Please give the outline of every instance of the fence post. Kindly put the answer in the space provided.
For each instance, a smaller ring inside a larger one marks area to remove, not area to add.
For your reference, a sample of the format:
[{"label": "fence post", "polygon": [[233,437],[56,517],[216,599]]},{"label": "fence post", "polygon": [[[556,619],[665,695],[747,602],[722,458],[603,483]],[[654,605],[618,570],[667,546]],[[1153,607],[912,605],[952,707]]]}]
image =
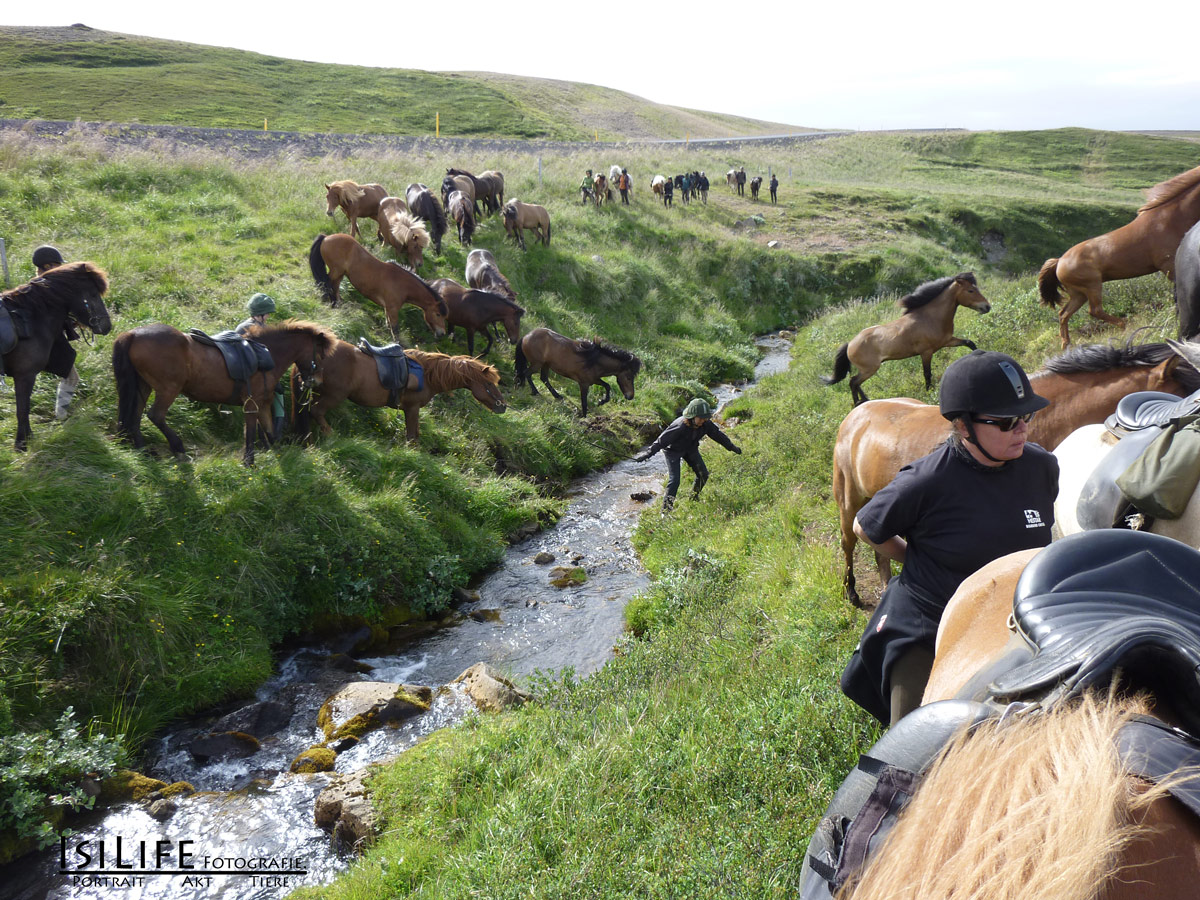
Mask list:
[{"label": "fence post", "polygon": [[0,267],[2,267],[4,283],[7,287],[9,283],[9,273],[6,252],[6,245],[4,239],[0,237]]},{"label": "fence post", "polygon": [[440,112],[435,112],[435,137],[440,138]]},{"label": "fence post", "polygon": [[263,130],[266,131],[268,130],[268,122],[267,118],[264,118],[264,125]]},{"label": "fence post", "polygon": [[542,158],[540,155],[538,158],[538,184],[540,190],[543,184],[542,162]]}]

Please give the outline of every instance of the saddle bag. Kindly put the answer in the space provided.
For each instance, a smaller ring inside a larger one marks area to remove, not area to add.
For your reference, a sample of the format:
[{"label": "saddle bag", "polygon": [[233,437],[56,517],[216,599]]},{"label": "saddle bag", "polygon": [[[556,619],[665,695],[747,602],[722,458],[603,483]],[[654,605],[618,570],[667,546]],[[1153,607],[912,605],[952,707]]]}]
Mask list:
[{"label": "saddle bag", "polygon": [[1116,479],[1116,483],[1127,500],[1142,513],[1156,518],[1177,519],[1183,514],[1192,495],[1200,481],[1200,414],[1191,414],[1174,420],[1150,443],[1139,457]]}]

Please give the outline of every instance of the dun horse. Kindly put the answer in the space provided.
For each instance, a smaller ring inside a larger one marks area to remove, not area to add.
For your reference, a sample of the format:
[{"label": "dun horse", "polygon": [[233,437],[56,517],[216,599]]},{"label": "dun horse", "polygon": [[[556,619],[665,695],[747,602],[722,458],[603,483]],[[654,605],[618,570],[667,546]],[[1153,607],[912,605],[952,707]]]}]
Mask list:
[{"label": "dun horse", "polygon": [[397,264],[379,260],[346,235],[318,235],[310,249],[309,259],[311,272],[325,299],[335,308],[338,304],[341,278],[347,277],[360,294],[385,309],[388,326],[394,338],[398,339],[399,309],[406,302],[419,307],[435,338],[444,337],[446,309],[444,304],[425,281]]},{"label": "dun horse", "polygon": [[473,199],[482,202],[485,213],[493,213],[499,210],[502,202],[503,190],[503,177],[500,173],[491,171],[484,172],[478,177],[465,170],[451,168],[447,170],[447,175],[456,179],[460,177],[469,179],[473,187]]},{"label": "dun horse", "polygon": [[336,209],[341,208],[348,218],[351,236],[358,237],[357,217],[368,218],[374,220],[378,213],[379,202],[388,195],[386,188],[376,183],[360,185],[352,181],[343,180],[325,185],[327,192],[327,215],[332,217]]},{"label": "dun horse", "polygon": [[246,336],[270,349],[274,369],[253,374],[247,382],[236,382],[230,377],[221,352],[166,324],[151,324],[118,335],[113,347],[113,366],[117,385],[119,432],[130,438],[137,449],[145,446],[140,421],[151,391],[156,395],[147,415],[167,439],[171,452],[181,458],[185,451],[181,438],[166,423],[166,413],[179,394],[200,402],[241,404],[244,410],[245,441],[243,460],[246,465],[254,465],[257,424],[261,424],[264,438],[268,440],[272,430],[272,396],[277,382],[294,363],[303,373],[310,374],[325,354],[331,352],[337,339],[326,327],[310,322],[286,321],[282,325],[252,328]]},{"label": "dun horse", "polygon": [[581,397],[581,416],[587,416],[587,401],[589,389],[594,383],[604,386],[605,395],[596,405],[602,405],[611,398],[611,386],[602,379],[614,374],[618,385],[626,399],[634,399],[634,380],[640,369],[641,360],[631,352],[596,341],[575,341],[546,328],[537,328],[525,335],[517,344],[515,360],[515,382],[518,387],[527,380],[533,395],[538,394],[532,374],[539,371],[543,383],[555,399],[563,399],[548,380],[548,373],[552,370],[579,383]]},{"label": "dun horse", "polygon": [[479,215],[479,209],[473,180],[465,176],[446,175],[443,180],[441,188],[443,206],[449,214],[450,204],[450,196],[455,190],[460,191],[468,198],[474,215]]},{"label": "dun horse", "polygon": [[456,223],[458,238],[462,246],[470,246],[476,226],[476,222],[472,203],[469,197],[462,191],[456,190],[450,193],[447,200],[447,211],[451,219]]},{"label": "dun horse", "polygon": [[986,314],[991,306],[980,291],[973,273],[963,273],[923,284],[898,302],[905,311],[900,318],[885,324],[865,328],[853,339],[840,347],[836,355],[833,376],[821,378],[827,384],[838,383],[848,374],[852,365],[860,371],[849,380],[855,406],[869,399],[860,386],[875,373],[884,361],[921,356],[926,390],[932,387],[931,363],[934,352],[945,347],[966,346],[974,351],[976,344],[953,334],[955,312],[961,305]]},{"label": "dun horse", "polygon": [[510,342],[515,345],[520,337],[520,320],[525,310],[514,302],[501,295],[480,290],[468,289],[450,279],[438,279],[430,284],[445,302],[448,310],[447,323],[449,335],[453,340],[455,328],[460,325],[467,331],[468,353],[474,355],[474,339],[477,331],[482,331],[488,341],[480,356],[486,356],[493,343],[493,337],[489,326],[498,321],[503,324]]},{"label": "dun horse", "polygon": [[[1102,284],[1107,281],[1133,278],[1161,271],[1174,281],[1176,251],[1185,233],[1200,220],[1200,166],[1153,187],[1133,221],[1115,230],[1072,246],[1061,258],[1049,258],[1041,268],[1038,279],[1041,302],[1052,307],[1062,306],[1058,313],[1062,346],[1069,345],[1068,319],[1086,304],[1091,316],[1120,327],[1124,326],[1124,320],[1105,312],[1102,307]],[[1059,290],[1066,290],[1065,302]]]},{"label": "dun horse", "polygon": [[423,184],[413,182],[406,190],[406,200],[410,212],[424,221],[429,231],[436,255],[441,255],[441,241],[447,229],[447,221],[444,209],[430,189]]},{"label": "dun horse", "polygon": [[537,205],[524,203],[514,198],[505,204],[502,211],[506,233],[525,251],[526,247],[523,231],[527,229],[535,230],[535,238],[547,246],[549,245],[551,224],[548,213],[544,207]]},{"label": "dun horse", "polygon": [[31,429],[30,422],[31,397],[37,374],[45,370],[64,378],[74,365],[74,349],[53,354],[62,358],[52,359],[52,351],[69,319],[97,334],[108,334],[111,329],[111,319],[102,298],[109,286],[106,273],[90,262],[76,262],[59,266],[21,286],[0,294],[0,373],[13,376],[16,399],[17,426],[14,445],[15,450],[24,452]]},{"label": "dun horse", "polygon": [[[1140,345],[1090,345],[1072,349],[1046,362],[1043,369],[1030,376],[1034,391],[1050,400],[1050,405],[1030,421],[1028,440],[1052,450],[1082,424],[1101,422],[1116,409],[1119,399],[1134,391],[1153,390],[1184,396],[1200,388],[1200,374],[1163,343]],[[855,515],[870,498],[893,479],[901,467],[933,451],[947,436],[950,428],[937,407],[906,398],[869,401],[849,412],[839,428],[833,454],[833,496],[838,505],[844,561],[844,580],[847,596],[854,605],[861,606],[853,570],[853,558],[857,540],[852,527]],[[890,576],[890,563],[877,557],[877,567],[884,584]]]},{"label": "dun horse", "polygon": [[[347,399],[361,406],[376,408],[389,405],[389,391],[380,382],[375,360],[348,342],[336,341],[336,347],[321,361],[315,376],[312,402],[297,417],[297,433],[307,435],[310,431],[307,414],[311,414],[323,434],[329,436],[332,432],[325,415]],[[462,388],[469,389],[482,406],[496,413],[504,413],[506,406],[499,388],[500,376],[495,368],[467,356],[451,356],[408,349],[405,354],[424,369],[424,386],[419,390],[411,388],[399,394],[398,407],[404,411],[407,441],[415,444],[419,438],[419,410],[430,402],[435,395]]]},{"label": "dun horse", "polygon": [[406,254],[410,269],[415,270],[421,266],[425,249],[430,243],[430,236],[423,223],[407,211],[405,201],[399,198],[389,197],[381,201],[377,218],[380,240],[389,245],[399,254]]}]

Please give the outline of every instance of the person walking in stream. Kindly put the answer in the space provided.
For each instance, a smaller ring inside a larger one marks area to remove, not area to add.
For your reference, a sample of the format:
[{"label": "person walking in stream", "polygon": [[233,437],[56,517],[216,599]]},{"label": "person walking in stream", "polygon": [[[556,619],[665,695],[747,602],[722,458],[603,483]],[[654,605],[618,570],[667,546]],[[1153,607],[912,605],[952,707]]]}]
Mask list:
[{"label": "person walking in stream", "polygon": [[681,461],[686,461],[695,474],[692,499],[697,500],[710,474],[699,452],[699,445],[706,435],[731,452],[741,454],[742,450],[712,421],[713,410],[705,400],[697,397],[689,403],[679,418],[675,419],[643,453],[633,458],[638,462],[645,462],[662,450],[667,461],[669,476],[662,508],[665,514],[673,508],[681,477]]}]

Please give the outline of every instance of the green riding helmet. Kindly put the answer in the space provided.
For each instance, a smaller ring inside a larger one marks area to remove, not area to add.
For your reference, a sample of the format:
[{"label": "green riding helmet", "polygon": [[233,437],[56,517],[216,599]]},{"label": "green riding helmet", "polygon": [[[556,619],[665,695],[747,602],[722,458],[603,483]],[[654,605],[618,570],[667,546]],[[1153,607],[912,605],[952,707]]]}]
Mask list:
[{"label": "green riding helmet", "polygon": [[687,406],[682,413],[685,418],[696,418],[711,419],[713,414],[713,410],[706,401],[700,398],[694,398]]},{"label": "green riding helmet", "polygon": [[276,311],[276,304],[272,297],[264,293],[259,292],[254,294],[247,303],[247,309],[252,316],[271,314]]}]

